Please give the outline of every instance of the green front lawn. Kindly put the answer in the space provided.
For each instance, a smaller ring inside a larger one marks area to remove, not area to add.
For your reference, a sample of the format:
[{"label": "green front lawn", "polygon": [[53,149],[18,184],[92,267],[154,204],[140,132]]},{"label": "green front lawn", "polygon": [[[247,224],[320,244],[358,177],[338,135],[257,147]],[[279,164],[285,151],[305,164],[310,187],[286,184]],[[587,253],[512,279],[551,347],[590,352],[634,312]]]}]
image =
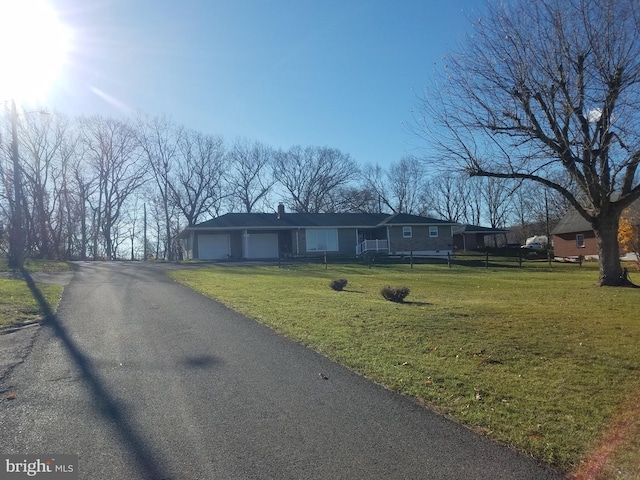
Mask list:
[{"label": "green front lawn", "polygon": [[[42,318],[43,313],[36,299],[25,281],[12,276],[12,272],[8,269],[6,259],[0,257],[0,333],[7,328],[37,321]],[[49,273],[69,270],[69,265],[64,262],[41,261],[28,259],[25,263],[25,270],[29,272],[45,272]],[[64,288],[56,285],[37,285],[40,291],[53,311],[55,311]]]},{"label": "green front lawn", "polygon": [[[390,388],[409,395],[481,433],[514,446],[563,470],[571,470],[596,445],[621,403],[632,392],[640,392],[640,321],[637,310],[640,290],[596,287],[597,266],[555,265],[550,270],[546,262],[534,268],[471,268],[457,265],[452,270],[443,265],[391,265],[368,267],[359,265],[308,265],[285,268],[271,267],[212,267],[172,272],[172,277],[210,296]],[[403,305],[385,301],[379,292],[385,285],[410,287],[411,292]],[[344,292],[330,290],[329,281],[336,278],[346,278],[349,282]]]},{"label": "green front lawn", "polygon": [[[40,321],[43,314],[39,304],[24,280],[4,278],[0,278],[0,325],[0,332],[7,327],[17,326],[28,323]],[[52,310],[55,310],[59,302],[63,287],[55,285],[39,285],[38,287],[43,296],[49,304]]]}]

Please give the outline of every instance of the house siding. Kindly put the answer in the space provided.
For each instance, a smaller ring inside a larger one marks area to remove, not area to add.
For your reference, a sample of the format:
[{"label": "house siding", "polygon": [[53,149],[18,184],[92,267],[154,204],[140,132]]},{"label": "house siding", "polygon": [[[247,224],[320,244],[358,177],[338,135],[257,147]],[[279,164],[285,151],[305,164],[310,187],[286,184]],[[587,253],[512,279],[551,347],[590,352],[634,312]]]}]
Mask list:
[{"label": "house siding", "polygon": [[390,254],[398,253],[419,252],[448,252],[452,250],[453,241],[450,226],[438,226],[438,237],[429,237],[429,226],[415,225],[411,225],[412,229],[412,238],[403,238],[403,226],[393,226],[389,227]]},{"label": "house siding", "polygon": [[[582,232],[578,232],[558,234],[553,236],[553,240],[554,256],[563,258],[576,257],[581,255],[585,257],[590,256],[598,255],[597,242],[593,231],[586,231]],[[577,247],[576,236],[580,234],[584,235],[584,247]]]}]

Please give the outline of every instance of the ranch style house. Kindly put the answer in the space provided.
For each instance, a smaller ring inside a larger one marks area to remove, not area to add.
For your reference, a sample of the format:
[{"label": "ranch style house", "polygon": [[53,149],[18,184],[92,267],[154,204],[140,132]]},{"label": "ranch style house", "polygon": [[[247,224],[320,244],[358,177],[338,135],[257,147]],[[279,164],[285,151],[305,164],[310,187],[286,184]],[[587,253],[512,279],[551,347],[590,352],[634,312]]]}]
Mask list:
[{"label": "ranch style house", "polygon": [[452,228],[456,223],[410,214],[338,213],[285,213],[284,205],[279,205],[277,213],[229,213],[187,228],[178,235],[186,260],[266,260],[327,254],[335,256],[354,257],[372,253],[389,255],[444,256],[453,252],[453,241]]}]

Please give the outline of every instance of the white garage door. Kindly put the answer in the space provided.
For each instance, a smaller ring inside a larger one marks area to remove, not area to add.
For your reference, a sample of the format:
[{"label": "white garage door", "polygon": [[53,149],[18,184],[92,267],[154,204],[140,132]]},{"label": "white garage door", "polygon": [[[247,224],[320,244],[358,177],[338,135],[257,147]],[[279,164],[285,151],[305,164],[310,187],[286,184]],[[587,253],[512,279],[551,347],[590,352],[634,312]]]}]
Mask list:
[{"label": "white garage door", "polygon": [[279,257],[278,250],[278,235],[269,233],[270,234],[249,234],[248,236],[246,257],[252,259],[270,259]]},{"label": "white garage door", "polygon": [[230,254],[230,239],[229,235],[198,235],[198,258],[203,260],[218,259],[228,259]]}]

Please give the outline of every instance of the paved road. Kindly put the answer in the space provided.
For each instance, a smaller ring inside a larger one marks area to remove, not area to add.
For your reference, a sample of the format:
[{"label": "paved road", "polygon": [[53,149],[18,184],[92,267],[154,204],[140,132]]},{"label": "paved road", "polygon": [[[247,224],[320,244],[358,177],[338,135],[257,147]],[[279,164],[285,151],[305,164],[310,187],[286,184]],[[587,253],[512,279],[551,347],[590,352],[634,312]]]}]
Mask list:
[{"label": "paved road", "polygon": [[[82,263],[67,289],[57,314],[51,316],[35,337],[33,348],[23,363],[15,367],[0,387],[5,393],[0,408],[0,453],[79,454],[81,479],[537,479],[553,479],[561,477],[509,449],[481,437],[385,389],[168,279],[160,266],[119,263]],[[7,391],[15,393],[15,400],[5,400]]]}]

